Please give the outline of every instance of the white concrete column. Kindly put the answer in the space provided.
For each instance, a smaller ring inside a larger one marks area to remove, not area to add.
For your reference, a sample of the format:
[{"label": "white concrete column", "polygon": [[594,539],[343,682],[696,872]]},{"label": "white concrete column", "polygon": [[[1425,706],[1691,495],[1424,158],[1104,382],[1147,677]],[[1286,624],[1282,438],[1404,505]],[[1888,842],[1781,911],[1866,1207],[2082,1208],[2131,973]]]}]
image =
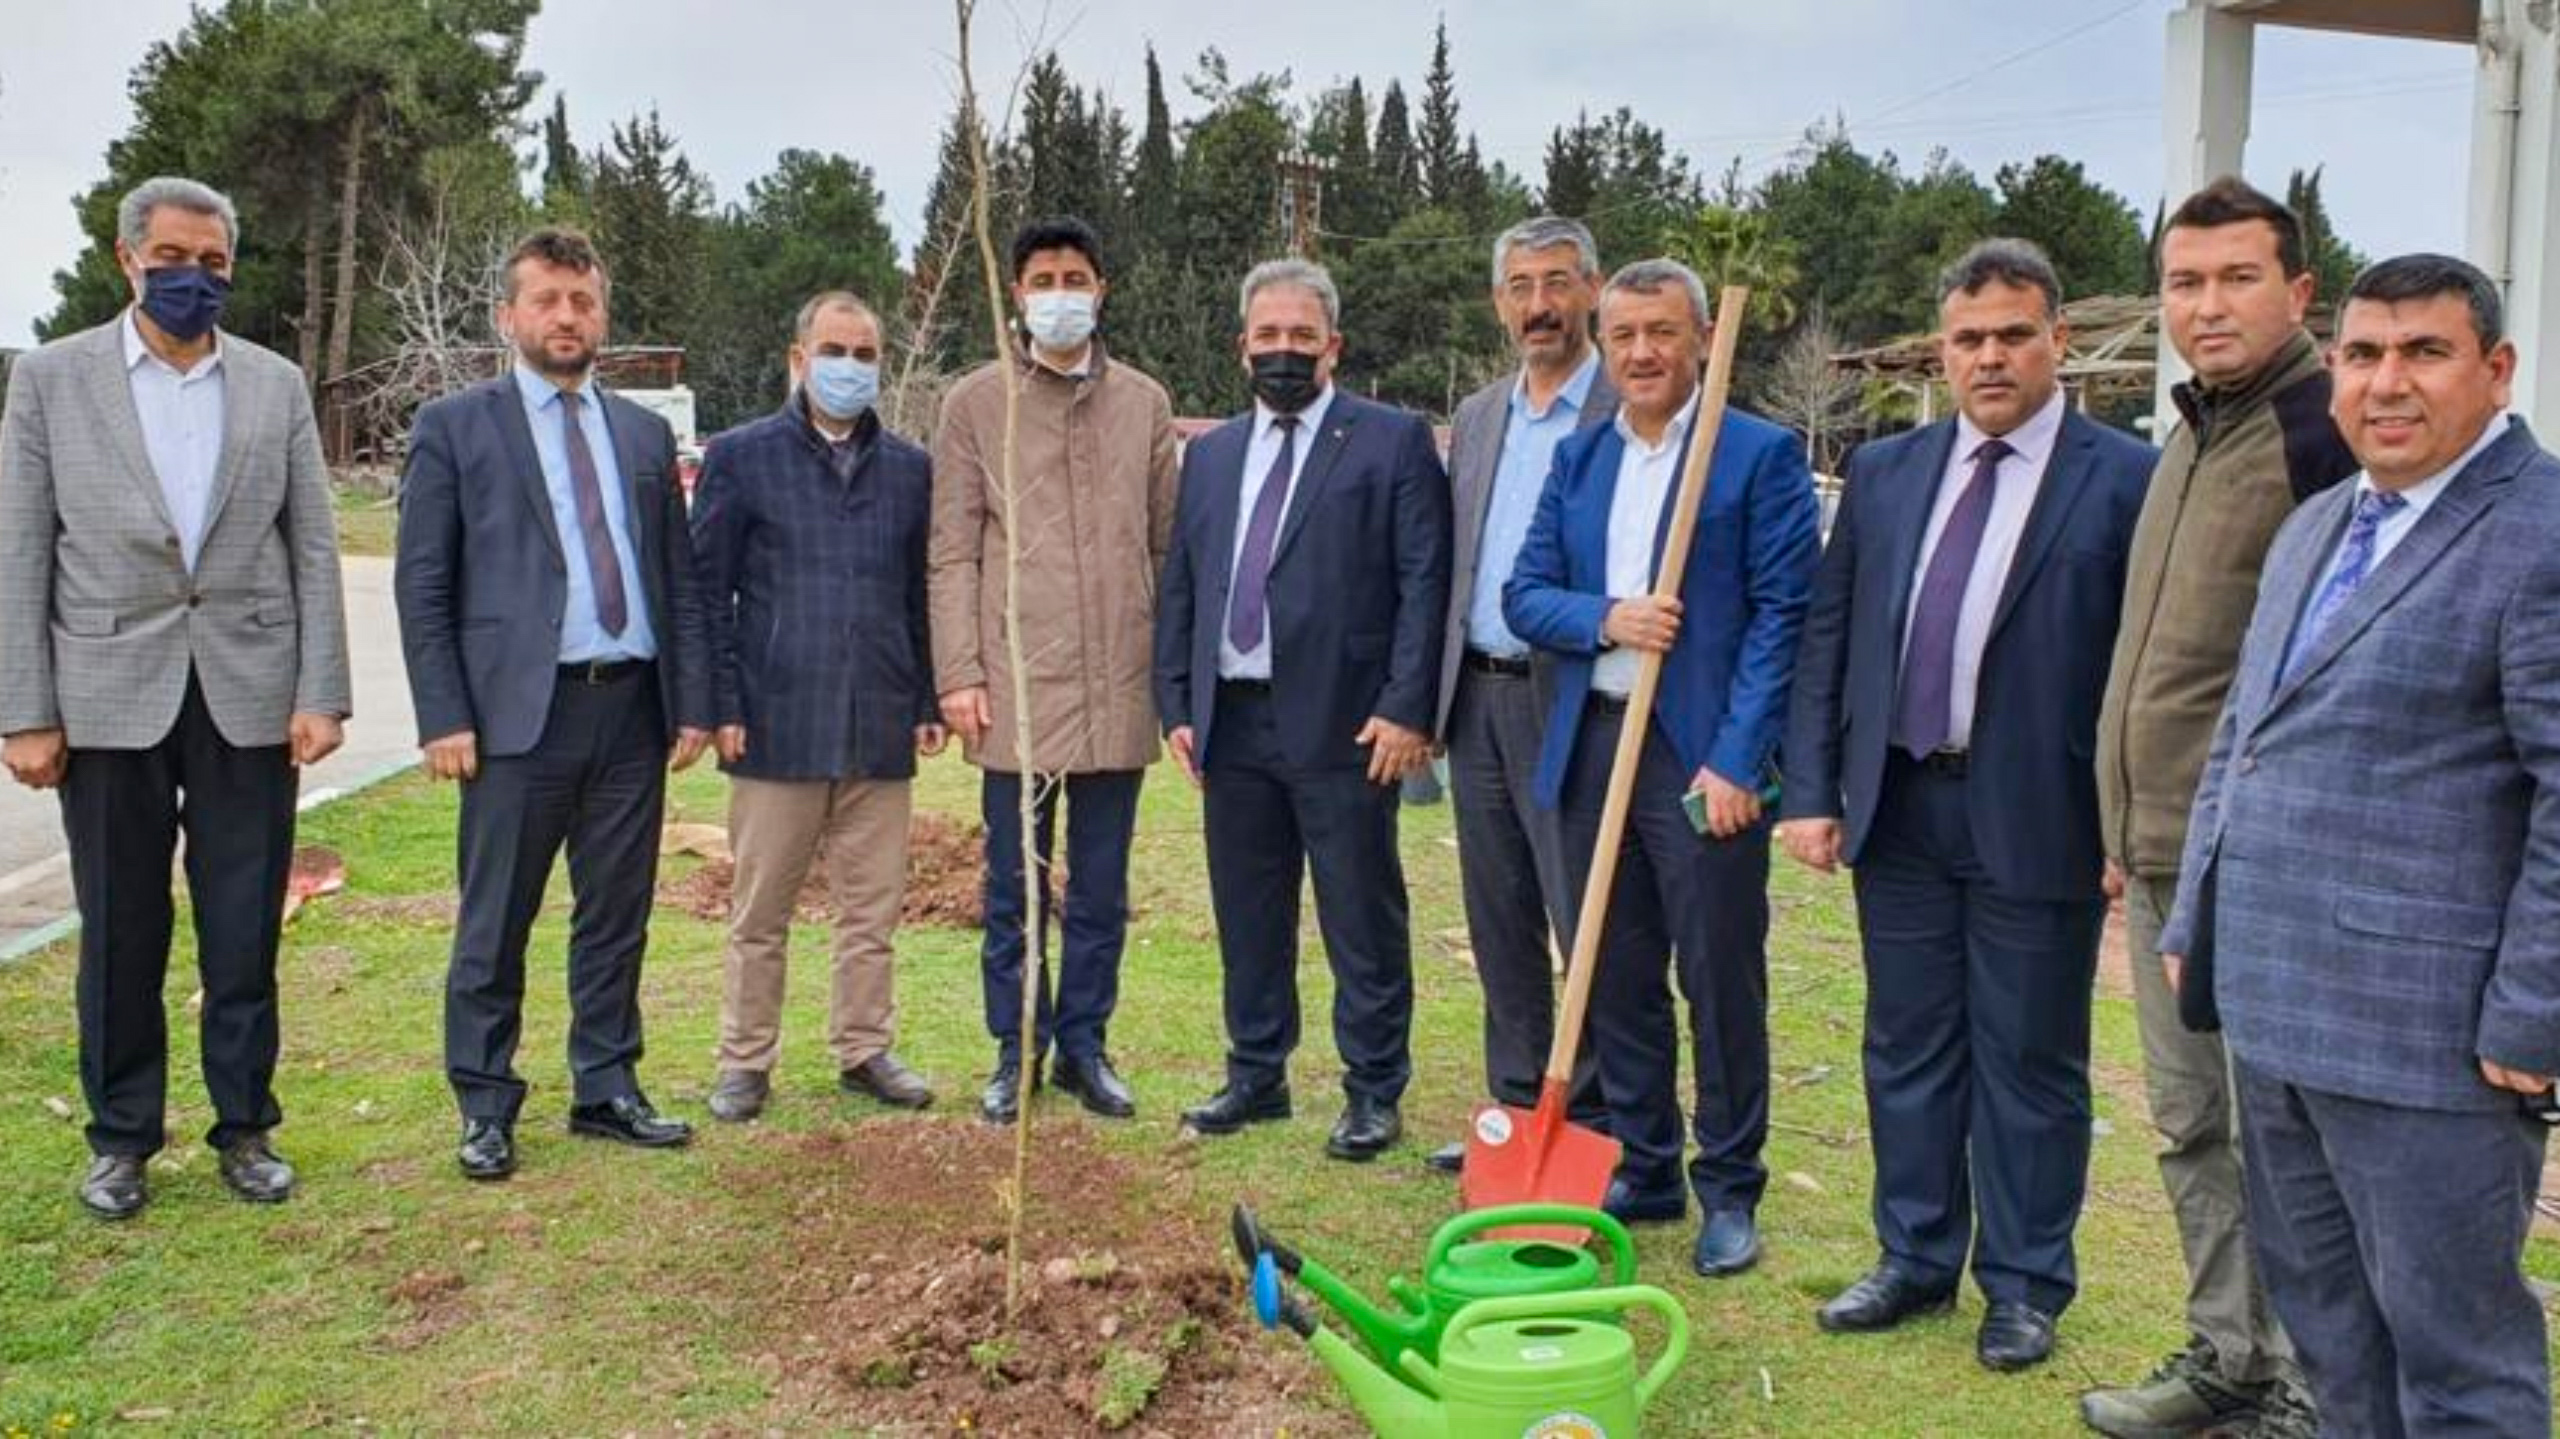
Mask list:
[{"label": "white concrete column", "polygon": [[2510,0],[2483,0],[2474,124],[2467,247],[2471,258],[2504,284],[2508,329],[2521,357],[2513,404],[2546,440],[2560,430],[2560,355],[2550,352],[2560,345],[2560,182],[2553,174],[2560,161],[2560,43],[2551,6]]},{"label": "white concrete column", "polygon": [[[2166,63],[2164,69],[2164,156],[2163,207],[2171,210],[2187,196],[2221,174],[2241,174],[2249,127],[2255,22],[2197,0],[2188,0],[2187,6],[2168,15]],[[2164,336],[2158,348],[2154,435],[2163,434],[2174,413],[2169,389],[2188,373]]]}]

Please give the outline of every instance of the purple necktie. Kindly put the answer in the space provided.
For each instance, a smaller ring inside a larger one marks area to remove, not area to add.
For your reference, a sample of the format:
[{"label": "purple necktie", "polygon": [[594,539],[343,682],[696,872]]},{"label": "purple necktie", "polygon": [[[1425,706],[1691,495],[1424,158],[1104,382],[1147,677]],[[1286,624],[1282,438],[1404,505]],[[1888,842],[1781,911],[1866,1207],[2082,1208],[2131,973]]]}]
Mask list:
[{"label": "purple necktie", "polygon": [[2004,440],[1988,439],[1974,451],[1972,476],[1948,515],[1913,609],[1894,724],[1893,743],[1917,759],[1946,746],[1952,725],[1952,674],[1956,637],[1964,596],[1979,552],[1995,496],[1999,463],[2015,451]]},{"label": "purple necktie", "polygon": [[580,423],[581,394],[565,389],[559,391],[565,439],[582,542],[590,573],[601,628],[610,636],[619,637],[626,627],[628,618],[624,581],[605,511],[598,471]]},{"label": "purple necktie", "polygon": [[2308,653],[2328,624],[2365,581],[2373,564],[2379,527],[2387,517],[2408,504],[2403,494],[2369,489],[2358,496],[2347,533],[2334,568],[2299,621],[2278,673],[2279,682],[2286,678],[2300,658]]},{"label": "purple necktie", "polygon": [[1294,440],[1297,416],[1280,414],[1272,421],[1282,434],[1281,448],[1259,491],[1236,567],[1230,603],[1227,638],[1238,652],[1249,652],[1258,646],[1264,637],[1267,581],[1294,468]]}]

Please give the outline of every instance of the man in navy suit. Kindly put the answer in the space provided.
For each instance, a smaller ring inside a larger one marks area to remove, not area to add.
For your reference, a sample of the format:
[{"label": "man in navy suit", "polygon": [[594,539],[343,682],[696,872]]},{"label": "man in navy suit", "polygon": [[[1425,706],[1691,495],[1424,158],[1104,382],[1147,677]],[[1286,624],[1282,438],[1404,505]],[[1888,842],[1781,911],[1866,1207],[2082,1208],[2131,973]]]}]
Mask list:
[{"label": "man in navy suit", "polygon": [[[1601,814],[1641,652],[1662,653],[1663,676],[1640,758],[1598,963],[1589,1022],[1612,1132],[1623,1152],[1603,1205],[1623,1220],[1674,1221],[1694,1188],[1705,1216],[1692,1264],[1705,1277],[1742,1273],[1760,1254],[1754,1212],[1765,1188],[1769,1058],[1766,1010],[1769,845],[1760,793],[1772,776],[1799,628],[1818,555],[1818,506],[1800,445],[1786,430],[1735,410],[1723,419],[1678,598],[1651,594],[1697,413],[1711,318],[1703,282],[1679,263],[1648,259],[1621,268],[1601,291],[1600,341],[1621,406],[1616,421],[1564,440],[1504,592],[1509,625],[1555,658],[1555,696],[1534,782],[1540,804],[1561,809],[1565,862],[1577,896],[1593,865]],[[1678,1024],[1664,980],[1672,963],[1690,1014],[1696,1156],[1682,1180]],[[1691,794],[1706,816],[1701,829],[1683,811]]]},{"label": "man in navy suit", "polygon": [[567,970],[571,1001],[572,1131],[650,1148],[685,1144],[690,1129],[653,1111],[635,1076],[642,1049],[638,983],[654,889],[667,765],[689,766],[711,739],[706,642],[670,428],[644,408],[601,390],[592,370],[607,329],[608,274],[592,244],[575,230],[541,229],[521,242],[506,262],[496,323],[516,349],[511,373],[432,403],[416,416],[403,483],[394,591],[427,772],[461,782],[460,903],[447,980],[444,1057],[465,1123],[457,1160],[468,1178],[501,1179],[515,1169],[514,1125],[527,1088],[511,1063],[521,1029],[525,946],[554,862],[565,843],[574,897]]},{"label": "man in navy suit", "polygon": [[1222,1134],[1291,1113],[1285,1065],[1298,1040],[1297,939],[1301,878],[1312,869],[1319,923],[1336,984],[1333,1024],[1348,1102],[1326,1145],[1333,1158],[1367,1161],[1401,1136],[1399,1100],[1408,1082],[1412,987],[1408,904],[1396,842],[1399,781],[1428,760],[1450,571],[1451,495],[1429,428],[1419,417],[1336,391],[1330,381],[1341,349],[1338,292],[1322,267],[1284,259],[1257,266],[1243,282],[1241,354],[1256,400],[1254,410],[1189,443],[1184,459],[1176,528],[1159,593],[1155,654],[1157,702],[1172,752],[1202,789],[1206,848],[1221,945],[1228,1049],[1226,1085],[1182,1117],[1198,1133]]},{"label": "man in navy suit", "polygon": [[1872,1331],[1950,1307],[1968,1258],[1987,1303],[1976,1354],[1992,1370],[2030,1367],[2050,1355],[2056,1319],[2077,1291],[2072,1237],[2085,1189],[2092,1112],[2087,1074],[2092,980],[2106,904],[2092,746],[2125,584],[2126,554],[2154,460],[2150,448],[2071,412],[2055,378],[2065,338],[2058,282],[2040,250],[2020,240],[1985,240],[1940,278],[1941,355],[1960,414],[1854,453],[1804,629],[1787,729],[1783,844],[1817,870],[1852,864],[1868,985],[1864,1064],[1876,1166],[1874,1214],[1882,1260],[1819,1313],[1827,1331]]},{"label": "man in navy suit", "polygon": [[2520,1269],[2547,1141],[2554,1074],[2560,1074],[2560,464],[2507,409],[2516,361],[2494,280],[2462,260],[2413,254],[2373,265],[2349,287],[2332,353],[2332,415],[2363,471],[2299,506],[2277,535],[2192,812],[2176,898],[2159,945],[2190,1024],[2224,1023],[2239,1094],[2251,1235],[2269,1296],[2299,1354],[2325,1432],[2361,1436],[2550,1434],[2552,1421],[2545,1314]]}]

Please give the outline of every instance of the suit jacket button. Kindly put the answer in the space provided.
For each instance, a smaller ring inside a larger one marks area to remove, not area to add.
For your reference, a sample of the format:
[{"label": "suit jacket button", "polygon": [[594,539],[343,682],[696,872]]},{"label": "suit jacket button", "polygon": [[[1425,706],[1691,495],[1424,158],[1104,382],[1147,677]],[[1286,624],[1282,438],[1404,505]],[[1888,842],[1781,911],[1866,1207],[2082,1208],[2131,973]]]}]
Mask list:
[{"label": "suit jacket button", "polygon": [[181,549],[181,542],[175,535],[165,537],[164,544],[167,549],[175,551]]},{"label": "suit jacket button", "polygon": [[2255,755],[2242,755],[2238,768],[2240,773],[2245,774],[2253,773],[2257,763]]},{"label": "suit jacket button", "polygon": [[195,609],[201,606],[201,595],[191,593],[187,598],[187,607],[190,609]]}]

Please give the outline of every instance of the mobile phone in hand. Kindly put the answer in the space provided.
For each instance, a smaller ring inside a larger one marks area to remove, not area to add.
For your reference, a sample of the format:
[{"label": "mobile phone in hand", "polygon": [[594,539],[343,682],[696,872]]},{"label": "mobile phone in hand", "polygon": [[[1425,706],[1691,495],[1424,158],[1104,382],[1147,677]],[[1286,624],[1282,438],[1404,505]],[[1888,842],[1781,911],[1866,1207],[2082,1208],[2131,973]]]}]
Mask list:
[{"label": "mobile phone in hand", "polygon": [[[1702,836],[1710,833],[1705,793],[1702,789],[1692,788],[1683,793],[1681,800],[1682,810],[1693,830]],[[1782,783],[1773,771],[1764,776],[1764,782],[1757,793],[1765,816],[1774,814],[1782,793]]]}]

